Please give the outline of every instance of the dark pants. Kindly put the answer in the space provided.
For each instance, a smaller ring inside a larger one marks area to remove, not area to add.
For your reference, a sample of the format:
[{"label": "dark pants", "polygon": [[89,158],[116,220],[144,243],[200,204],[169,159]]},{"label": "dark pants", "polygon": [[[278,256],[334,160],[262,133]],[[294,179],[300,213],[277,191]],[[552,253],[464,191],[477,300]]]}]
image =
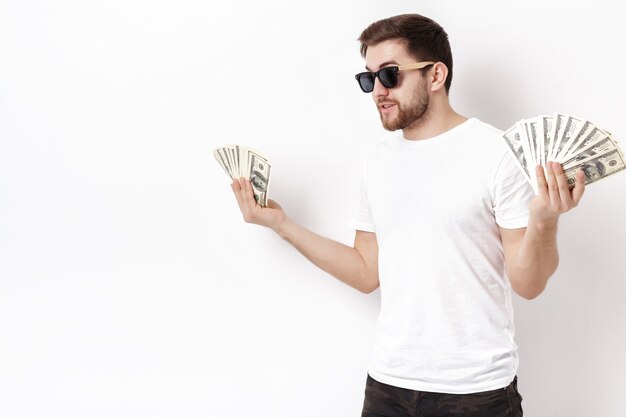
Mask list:
[{"label": "dark pants", "polygon": [[361,417],[451,417],[455,416],[474,417],[521,417],[523,413],[521,405],[522,398],[517,389],[517,377],[507,387],[489,391],[467,394],[450,394],[416,391],[392,386],[378,382],[368,375],[366,384],[364,405]]}]

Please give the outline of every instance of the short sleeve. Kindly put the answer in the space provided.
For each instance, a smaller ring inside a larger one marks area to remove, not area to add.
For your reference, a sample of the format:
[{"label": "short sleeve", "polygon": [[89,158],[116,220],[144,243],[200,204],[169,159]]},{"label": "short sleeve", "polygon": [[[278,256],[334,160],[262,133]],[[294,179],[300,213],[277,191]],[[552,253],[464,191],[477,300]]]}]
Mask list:
[{"label": "short sleeve", "polygon": [[375,230],[371,216],[367,194],[367,168],[365,160],[362,167],[358,189],[356,193],[352,193],[353,197],[352,210],[351,216],[348,220],[348,227],[355,229],[370,232],[375,232]]},{"label": "short sleeve", "polygon": [[531,200],[535,194],[530,184],[525,176],[513,160],[511,155],[507,152],[502,158],[495,175],[492,186],[493,206],[496,222],[499,226],[509,229],[522,228],[527,226],[529,214],[529,205]]}]

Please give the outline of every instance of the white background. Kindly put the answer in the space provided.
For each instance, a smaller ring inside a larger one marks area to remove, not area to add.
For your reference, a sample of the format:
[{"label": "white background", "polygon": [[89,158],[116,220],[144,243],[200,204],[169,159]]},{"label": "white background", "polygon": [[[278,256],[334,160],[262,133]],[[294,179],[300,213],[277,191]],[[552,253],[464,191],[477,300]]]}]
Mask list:
[{"label": "white background", "polygon": [[[450,100],[458,111],[506,129],[519,119],[559,111],[583,117],[625,139],[626,91],[624,77],[626,28],[616,4],[609,1],[387,1],[239,1],[235,2],[118,0],[101,2],[0,0],[0,417],[37,416],[360,416],[367,366],[379,304],[379,292],[364,296],[319,270],[269,230],[243,223],[224,172],[213,158],[213,148],[236,142],[260,149],[274,163],[270,193],[295,220],[321,234],[351,245],[354,232],[346,227],[356,168],[366,147],[385,134],[369,96],[360,92],[352,76],[363,69],[356,38],[371,21],[406,12],[418,12],[436,19],[450,34],[455,66]],[[559,235],[561,264],[544,294],[532,302],[515,297],[517,336],[521,357],[519,381],[527,416],[623,416],[626,337],[625,174],[621,173],[589,187],[580,206],[561,218]]]}]

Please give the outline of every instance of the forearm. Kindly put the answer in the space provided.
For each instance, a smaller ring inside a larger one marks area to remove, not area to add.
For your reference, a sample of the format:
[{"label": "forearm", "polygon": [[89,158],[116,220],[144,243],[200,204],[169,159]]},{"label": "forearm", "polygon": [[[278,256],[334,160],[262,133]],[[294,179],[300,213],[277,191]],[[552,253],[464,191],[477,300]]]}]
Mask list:
[{"label": "forearm", "polygon": [[357,241],[358,231],[355,240],[355,247],[350,247],[339,242],[318,235],[291,220],[285,213],[277,202],[268,199],[268,207],[259,206],[255,200],[250,182],[243,178],[232,182],[231,187],[235,195],[245,221],[271,228],[317,266],[353,288],[365,293],[371,292],[378,287],[377,247],[375,240],[375,234],[366,238],[362,237]]},{"label": "forearm", "polygon": [[524,238],[516,254],[507,266],[507,272],[512,286],[516,293],[525,298],[530,299],[537,297],[545,288],[550,277],[555,271],[558,265],[558,254],[556,238],[557,226],[557,219],[544,222],[537,221],[531,217]]},{"label": "forearm", "polygon": [[369,293],[376,289],[378,285],[377,267],[368,266],[365,260],[356,249],[331,239],[319,235],[294,222],[289,218],[285,216],[284,220],[274,230],[308,259],[317,266],[346,284],[364,293]]},{"label": "forearm", "polygon": [[[564,173],[562,166],[556,162],[546,162],[545,169],[540,165],[536,166],[537,194],[530,202],[530,216],[528,225],[521,240],[516,249],[509,249],[510,257],[505,254],[507,264],[506,269],[513,289],[524,298],[531,299],[537,297],[545,288],[548,280],[557,268],[559,259],[556,240],[557,224],[559,216],[577,206],[584,192],[585,186],[585,177],[582,171],[576,173],[574,188],[570,188],[570,184]],[[507,247],[511,248],[511,239],[507,237]]]}]

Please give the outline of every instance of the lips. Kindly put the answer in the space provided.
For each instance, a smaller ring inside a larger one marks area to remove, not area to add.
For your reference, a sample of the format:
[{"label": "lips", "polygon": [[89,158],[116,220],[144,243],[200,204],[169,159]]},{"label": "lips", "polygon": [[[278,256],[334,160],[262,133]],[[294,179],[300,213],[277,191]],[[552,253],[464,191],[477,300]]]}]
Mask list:
[{"label": "lips", "polygon": [[391,111],[396,105],[396,103],[384,102],[378,104],[379,111],[383,112],[384,113]]}]

